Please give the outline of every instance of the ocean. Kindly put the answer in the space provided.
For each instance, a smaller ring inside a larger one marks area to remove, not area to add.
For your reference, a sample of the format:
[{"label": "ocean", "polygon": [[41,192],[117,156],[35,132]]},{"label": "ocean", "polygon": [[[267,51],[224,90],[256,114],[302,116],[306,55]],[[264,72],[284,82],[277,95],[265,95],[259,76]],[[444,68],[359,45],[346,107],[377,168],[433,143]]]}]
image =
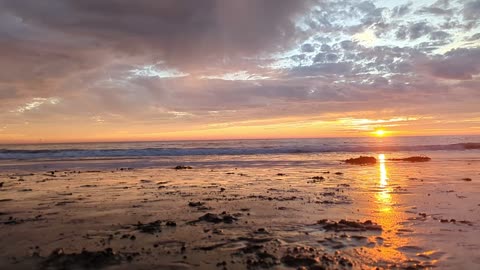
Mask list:
[{"label": "ocean", "polygon": [[130,158],[204,156],[212,156],[219,155],[226,156],[301,154],[346,153],[393,153],[397,155],[403,152],[429,153],[437,151],[446,151],[460,153],[465,153],[480,149],[480,136],[423,136],[421,137],[388,137],[334,138],[300,139],[237,140],[187,141],[130,142],[87,143],[37,144],[13,145],[0,145],[0,160],[32,160],[87,159]]}]

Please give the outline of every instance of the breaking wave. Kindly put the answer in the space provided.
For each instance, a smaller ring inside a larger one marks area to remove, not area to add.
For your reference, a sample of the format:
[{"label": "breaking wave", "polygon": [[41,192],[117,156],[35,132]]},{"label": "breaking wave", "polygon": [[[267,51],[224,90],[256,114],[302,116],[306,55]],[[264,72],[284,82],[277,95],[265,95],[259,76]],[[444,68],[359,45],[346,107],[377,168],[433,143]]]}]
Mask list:
[{"label": "breaking wave", "polygon": [[40,149],[36,150],[26,149],[0,149],[0,159],[19,159],[23,160],[36,159],[58,159],[69,158],[73,159],[100,158],[118,158],[161,157],[214,155],[250,155],[283,154],[317,153],[340,152],[338,153],[358,152],[375,152],[386,151],[390,152],[403,151],[434,151],[465,150],[476,150],[480,149],[480,143],[455,143],[457,144],[434,145],[359,145],[355,144],[349,145],[330,145],[326,144],[318,145],[306,145],[300,146],[296,145],[288,146],[283,145],[267,147],[214,147],[210,148],[206,147],[197,148],[193,147],[183,148],[179,147],[175,148],[139,148],[135,149],[129,148],[105,149]]}]

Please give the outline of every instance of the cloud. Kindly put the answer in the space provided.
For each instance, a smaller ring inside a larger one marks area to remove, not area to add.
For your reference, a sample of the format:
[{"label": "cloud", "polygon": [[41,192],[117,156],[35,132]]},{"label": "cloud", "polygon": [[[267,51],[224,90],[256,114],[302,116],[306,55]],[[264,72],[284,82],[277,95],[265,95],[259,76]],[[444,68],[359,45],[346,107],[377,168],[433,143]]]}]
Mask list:
[{"label": "cloud", "polygon": [[[426,2],[402,1],[397,5],[390,1],[272,0],[212,0],[198,1],[176,0],[155,1],[75,0],[0,0],[0,41],[2,57],[0,63],[0,123],[36,122],[40,126],[55,121],[68,127],[75,118],[78,122],[129,127],[137,124],[185,128],[195,124],[214,125],[218,122],[241,121],[294,116],[318,119],[319,115],[347,110],[351,113],[376,110],[409,111],[413,116],[418,111],[433,111],[437,107],[451,108],[460,103],[469,103],[459,109],[465,113],[475,112],[476,107],[470,104],[478,102],[479,60],[477,1],[451,1],[443,0]],[[53,105],[52,98],[59,100]]]},{"label": "cloud", "polygon": [[480,39],[480,33],[477,33],[473,35],[466,40],[470,41],[475,41]]},{"label": "cloud", "polygon": [[464,5],[463,11],[463,15],[466,20],[476,20],[480,18],[480,0],[474,0],[472,1],[467,1]]},{"label": "cloud", "polygon": [[317,63],[313,65],[294,68],[289,72],[293,76],[305,76],[307,77],[312,76],[335,75],[339,75],[344,74],[348,72],[352,69],[352,63],[343,62],[341,63]]},{"label": "cloud", "polygon": [[435,31],[430,33],[430,38],[433,40],[444,40],[451,37],[452,35],[444,31]]},{"label": "cloud", "polygon": [[69,39],[78,40],[83,46],[77,49],[87,52],[96,48],[108,48],[125,54],[149,54],[161,58],[169,65],[176,67],[187,67],[215,59],[222,59],[224,55],[230,58],[249,55],[287,45],[295,34],[294,19],[306,6],[307,1],[269,0],[257,1],[209,0],[194,3],[184,0],[149,1],[145,0],[120,2],[112,0],[99,1],[93,0],[53,0],[41,1],[29,0],[23,1],[3,0],[0,6],[4,12],[9,14],[28,27],[40,27],[49,31],[54,35],[64,35]]},{"label": "cloud", "polygon": [[301,48],[302,52],[311,53],[309,52],[314,52],[315,50],[314,46],[312,44],[306,43],[307,44],[303,44]]},{"label": "cloud", "polygon": [[55,105],[59,103],[60,101],[60,99],[52,97],[50,98],[33,98],[32,101],[29,102],[19,107],[14,111],[12,112],[22,113],[30,111],[35,109],[45,104]]},{"label": "cloud", "polygon": [[427,22],[415,22],[417,23],[412,23],[407,26],[403,26],[398,29],[396,33],[396,37],[400,39],[404,39],[409,38],[407,39],[413,40],[417,39],[423,36],[428,34],[433,31],[433,27]]},{"label": "cloud", "polygon": [[417,13],[421,14],[424,13],[428,13],[436,15],[444,15],[446,16],[454,14],[452,9],[444,9],[437,7],[429,6],[431,7],[425,7],[419,10]]},{"label": "cloud", "polygon": [[449,52],[444,56],[434,60],[427,64],[430,70],[431,74],[437,77],[449,79],[464,80],[468,80],[472,79],[474,75],[480,74],[480,48],[473,49],[459,49],[453,50]]},{"label": "cloud", "polygon": [[409,2],[409,3],[402,5],[394,7],[392,11],[392,16],[395,17],[401,17],[407,14],[412,11],[411,10],[412,2]]}]

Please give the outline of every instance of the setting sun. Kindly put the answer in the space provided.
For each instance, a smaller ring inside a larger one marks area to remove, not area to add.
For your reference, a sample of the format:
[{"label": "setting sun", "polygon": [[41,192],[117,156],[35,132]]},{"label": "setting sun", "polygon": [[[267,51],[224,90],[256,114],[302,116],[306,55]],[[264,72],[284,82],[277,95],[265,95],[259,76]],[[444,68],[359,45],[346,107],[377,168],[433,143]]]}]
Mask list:
[{"label": "setting sun", "polygon": [[380,129],[379,129],[375,131],[375,135],[380,137],[384,136],[386,132],[384,131],[386,130]]}]

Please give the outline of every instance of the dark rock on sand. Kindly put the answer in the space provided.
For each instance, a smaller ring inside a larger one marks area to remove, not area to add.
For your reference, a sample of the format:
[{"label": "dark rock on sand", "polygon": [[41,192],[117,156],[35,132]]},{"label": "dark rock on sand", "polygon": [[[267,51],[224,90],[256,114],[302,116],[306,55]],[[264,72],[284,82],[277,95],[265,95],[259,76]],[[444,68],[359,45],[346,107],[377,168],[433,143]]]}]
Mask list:
[{"label": "dark rock on sand", "polygon": [[256,258],[252,258],[247,260],[246,262],[249,269],[252,269],[265,268],[265,269],[274,267],[274,266],[279,264],[278,259],[278,258],[271,254],[265,251],[257,251],[255,254]]},{"label": "dark rock on sand", "polygon": [[465,220],[461,220],[463,221],[458,221],[458,223],[465,224],[469,226],[473,226],[473,222]]},{"label": "dark rock on sand", "polygon": [[319,224],[327,231],[334,231],[338,232],[343,231],[381,231],[382,227],[379,225],[369,220],[366,221],[362,223],[363,222],[351,221],[343,220],[343,219],[338,222],[332,221],[325,219],[321,220],[316,223]]},{"label": "dark rock on sand", "polygon": [[178,170],[183,170],[192,169],[192,168],[191,166],[187,166],[179,165],[177,166],[173,169]]},{"label": "dark rock on sand", "polygon": [[87,251],[85,250],[80,253],[65,254],[63,249],[57,249],[50,255],[42,260],[39,265],[39,269],[98,269],[120,264],[123,262],[127,262],[132,261],[135,256],[140,255],[137,253],[120,253],[114,252],[110,247],[102,251]]},{"label": "dark rock on sand", "polygon": [[212,210],[213,208],[206,206],[204,202],[189,202],[188,206],[191,207],[197,207],[195,208],[199,211],[203,211]]},{"label": "dark rock on sand", "polygon": [[247,246],[240,249],[239,251],[240,251],[245,254],[248,254],[256,252],[264,248],[264,245],[252,244],[248,244]]},{"label": "dark rock on sand", "polygon": [[349,204],[353,203],[349,200],[341,199],[336,199],[332,200],[328,200],[316,201],[315,203],[319,204],[330,205],[336,205],[345,204]]},{"label": "dark rock on sand", "polygon": [[3,187],[4,183],[5,182],[0,182],[0,188]]},{"label": "dark rock on sand", "polygon": [[471,182],[473,180],[470,178],[462,178],[463,181]]},{"label": "dark rock on sand", "polygon": [[431,160],[431,158],[426,156],[411,156],[413,157],[401,158],[397,158],[389,159],[390,160],[395,161],[399,161],[416,162],[426,162]]},{"label": "dark rock on sand", "polygon": [[219,215],[211,213],[208,213],[202,216],[196,220],[188,223],[192,224],[203,221],[213,223],[234,223],[232,222],[239,220],[235,216],[228,214],[225,212],[224,212]]},{"label": "dark rock on sand", "polygon": [[147,233],[152,234],[156,233],[161,232],[161,222],[162,221],[158,220],[145,224],[138,222],[138,224],[135,224],[134,227],[139,231],[143,233]]},{"label": "dark rock on sand", "polygon": [[175,221],[167,221],[166,224],[166,226],[173,227],[175,227],[177,225]]},{"label": "dark rock on sand", "polygon": [[298,269],[348,269],[353,267],[353,263],[348,259],[342,256],[338,253],[332,255],[319,251],[312,247],[295,247],[295,248],[287,250],[287,254],[286,254],[281,258],[281,262],[287,266],[292,267],[298,267]]},{"label": "dark rock on sand", "polygon": [[135,236],[128,234],[123,234],[120,239],[129,239],[130,238],[131,240],[131,237],[135,237],[136,238]]},{"label": "dark rock on sand", "polygon": [[325,181],[325,178],[321,176],[315,176],[313,177],[312,177],[310,181],[307,181],[307,183],[313,184]]},{"label": "dark rock on sand", "polygon": [[288,254],[288,255],[282,257],[281,261],[286,265],[291,267],[310,266],[315,264],[320,261],[315,257],[298,255],[296,256]]},{"label": "dark rock on sand", "polygon": [[375,164],[377,161],[375,157],[363,156],[361,156],[357,158],[352,158],[345,160],[345,163],[350,164],[360,165]]},{"label": "dark rock on sand", "polygon": [[206,203],[202,202],[189,202],[188,205],[190,207],[199,207],[204,205]]},{"label": "dark rock on sand", "polygon": [[69,204],[75,203],[75,201],[71,200],[64,200],[66,201],[61,201],[56,203],[55,205],[58,206],[63,206]]},{"label": "dark rock on sand", "polygon": [[155,184],[159,185],[164,185],[169,183],[169,181],[160,181]]},{"label": "dark rock on sand", "polygon": [[42,215],[38,215],[33,218],[18,219],[11,216],[9,217],[7,221],[1,222],[0,223],[0,224],[9,225],[18,225],[26,222],[41,221],[45,219],[41,217],[43,216]]},{"label": "dark rock on sand", "polygon": [[271,233],[266,229],[264,228],[261,228],[257,229],[255,232],[254,230],[254,234],[267,235]]}]

